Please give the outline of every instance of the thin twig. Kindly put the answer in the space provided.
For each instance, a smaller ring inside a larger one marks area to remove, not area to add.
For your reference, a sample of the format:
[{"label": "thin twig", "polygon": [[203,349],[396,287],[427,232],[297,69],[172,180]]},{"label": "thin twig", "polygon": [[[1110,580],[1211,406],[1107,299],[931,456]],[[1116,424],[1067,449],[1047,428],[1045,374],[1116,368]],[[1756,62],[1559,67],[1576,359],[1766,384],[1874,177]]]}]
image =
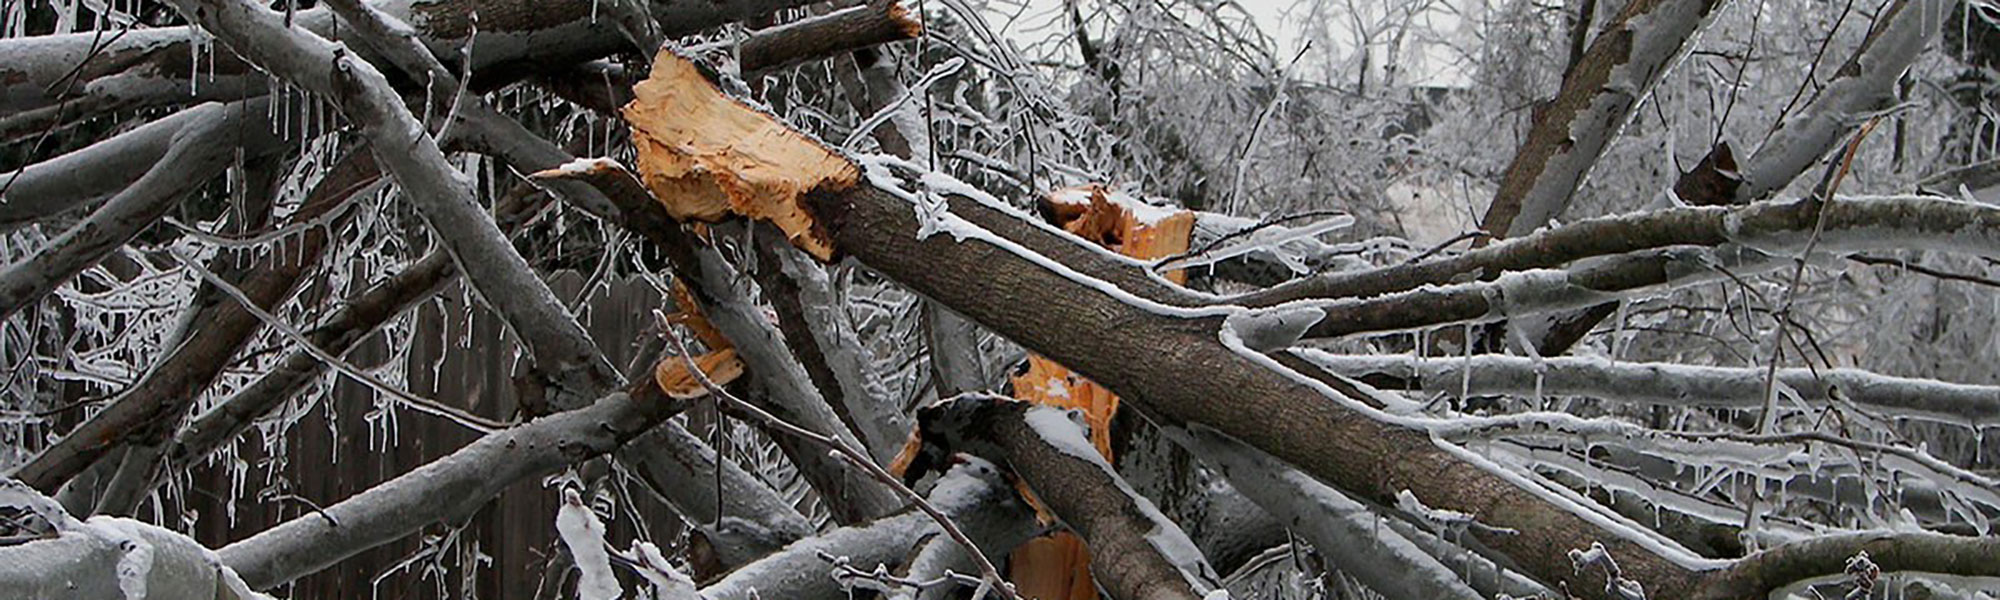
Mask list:
[{"label": "thin twig", "polygon": [[1869,265],[1877,265],[1896,266],[1904,270],[1942,279],[1957,281],[1992,287],[2000,287],[2000,280],[1973,275],[1950,272],[1923,266],[1906,260],[1866,255],[1857,254],[1845,256],[1847,260]]}]

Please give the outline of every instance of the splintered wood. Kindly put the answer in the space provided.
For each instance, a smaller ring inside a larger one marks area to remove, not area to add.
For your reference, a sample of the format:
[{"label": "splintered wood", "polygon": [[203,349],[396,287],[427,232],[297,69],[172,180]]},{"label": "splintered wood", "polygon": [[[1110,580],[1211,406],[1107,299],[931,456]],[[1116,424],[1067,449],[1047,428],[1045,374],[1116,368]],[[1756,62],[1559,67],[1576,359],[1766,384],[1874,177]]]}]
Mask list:
[{"label": "splintered wood", "polygon": [[[1195,218],[1192,212],[1156,207],[1129,196],[1114,193],[1098,184],[1056,190],[1042,198],[1046,215],[1065,230],[1130,257],[1146,259],[1172,256],[1187,251]],[[1010,554],[1009,575],[1023,597],[1051,600],[1091,600],[1098,597],[1089,573],[1090,557],[1080,538],[1066,532],[1029,541]],[[1112,458],[1110,430],[1120,399],[1108,390],[1039,355],[1029,355],[1027,369],[1011,379],[1015,397],[1034,403],[1078,409],[1083,413],[1093,445],[1108,461]],[[1177,283],[1185,283],[1185,272],[1176,270],[1166,276]]]},{"label": "splintered wood", "polygon": [[[690,399],[708,395],[708,390],[687,367],[687,362],[682,357],[674,356],[663,359],[656,364],[654,375],[656,383],[667,396],[677,399]],[[741,376],[744,368],[732,347],[694,357],[694,361],[710,381],[718,386],[726,385]]]},{"label": "splintered wood", "polygon": [[[666,316],[667,324],[684,326],[710,349],[708,353],[694,357],[694,361],[711,382],[718,386],[725,385],[742,376],[743,366],[731,343],[708,321],[695,302],[691,293],[681,281],[675,280],[672,291],[677,311]],[[659,361],[655,366],[654,375],[656,383],[665,394],[675,399],[690,399],[708,395],[708,390],[687,367],[687,361],[678,356],[670,356]]]},{"label": "splintered wood", "polygon": [[663,50],[656,58],[648,78],[634,87],[635,99],[622,110],[631,125],[641,179],[675,219],[716,222],[734,215],[773,222],[795,245],[823,261],[832,259],[832,243],[803,201],[805,193],[818,189],[836,191],[852,187],[859,180],[859,171],[851,162],[767,115],[723,94],[701,74],[694,64],[670,50]]}]

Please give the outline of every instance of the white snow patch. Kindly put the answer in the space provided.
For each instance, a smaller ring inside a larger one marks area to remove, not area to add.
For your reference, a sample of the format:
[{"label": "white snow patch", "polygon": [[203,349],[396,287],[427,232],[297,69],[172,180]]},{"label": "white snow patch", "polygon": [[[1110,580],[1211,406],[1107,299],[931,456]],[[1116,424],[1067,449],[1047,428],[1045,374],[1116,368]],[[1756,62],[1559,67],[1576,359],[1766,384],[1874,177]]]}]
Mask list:
[{"label": "white snow patch", "polygon": [[144,524],[127,519],[102,516],[95,516],[84,523],[86,527],[119,546],[121,553],[115,570],[122,595],[128,600],[142,600],[147,597],[147,585],[153,564],[154,548],[136,528]]},{"label": "white snow patch", "polygon": [[563,502],[556,519],[556,526],[561,537],[567,547],[580,574],[577,594],[580,600],[615,600],[621,597],[622,591],[611,568],[604,538],[605,530],[595,514],[582,500],[577,489],[565,487],[563,491]]},{"label": "white snow patch", "polygon": [[686,575],[677,570],[658,548],[652,543],[635,540],[630,550],[625,556],[641,567],[638,573],[652,585],[652,600],[695,600],[699,599],[694,582]]}]

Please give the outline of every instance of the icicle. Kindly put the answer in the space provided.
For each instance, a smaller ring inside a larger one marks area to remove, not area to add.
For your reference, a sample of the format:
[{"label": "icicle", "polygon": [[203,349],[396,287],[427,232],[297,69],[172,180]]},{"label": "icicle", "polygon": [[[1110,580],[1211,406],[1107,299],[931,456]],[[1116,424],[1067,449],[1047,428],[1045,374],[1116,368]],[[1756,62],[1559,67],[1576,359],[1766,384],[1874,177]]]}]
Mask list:
[{"label": "icicle", "polygon": [[1462,341],[1465,360],[1461,369],[1461,385],[1460,396],[1461,400],[1469,398],[1470,378],[1470,363],[1472,355],[1473,325],[1468,324],[1464,326],[1465,335]]}]

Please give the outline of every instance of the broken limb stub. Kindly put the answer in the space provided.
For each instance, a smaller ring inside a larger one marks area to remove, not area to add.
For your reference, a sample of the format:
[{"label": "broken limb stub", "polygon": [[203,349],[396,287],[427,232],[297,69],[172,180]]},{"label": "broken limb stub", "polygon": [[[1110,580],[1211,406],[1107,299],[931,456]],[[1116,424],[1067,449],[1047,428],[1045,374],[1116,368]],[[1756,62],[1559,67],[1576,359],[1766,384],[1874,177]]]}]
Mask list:
[{"label": "broken limb stub", "polygon": [[830,260],[834,251],[829,237],[803,202],[806,192],[847,190],[859,182],[860,172],[852,162],[766,114],[720,92],[690,61],[667,49],[657,56],[649,77],[634,88],[635,100],[624,107],[624,115],[631,124],[641,179],[672,216],[683,221],[717,222],[734,215],[772,222],[795,244],[822,261]]}]

